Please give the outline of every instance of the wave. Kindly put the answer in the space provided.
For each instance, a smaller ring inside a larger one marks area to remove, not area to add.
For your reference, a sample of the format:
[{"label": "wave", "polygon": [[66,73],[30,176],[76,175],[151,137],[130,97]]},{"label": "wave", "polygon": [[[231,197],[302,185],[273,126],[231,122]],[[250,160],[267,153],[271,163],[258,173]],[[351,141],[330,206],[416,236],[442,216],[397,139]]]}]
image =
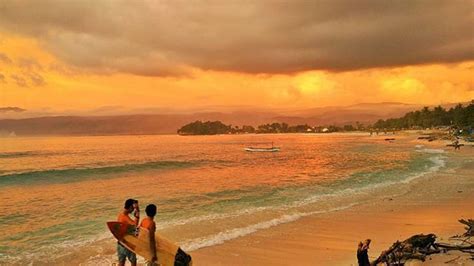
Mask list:
[{"label": "wave", "polygon": [[[403,183],[409,183],[426,175],[438,171],[446,165],[444,156],[434,156],[427,159],[434,164],[421,173],[413,173],[405,176],[405,178],[372,184],[357,188],[348,188],[324,194],[314,195],[285,206],[277,207],[259,207],[225,215],[221,215],[198,217],[193,221],[187,221],[192,222],[208,219],[219,219],[238,216],[244,214],[248,214],[269,209],[278,210],[288,210],[315,203],[328,198],[365,193],[369,191]],[[267,229],[280,224],[293,222],[303,217],[324,213],[344,210],[362,203],[357,202],[344,206],[321,211],[321,210],[309,212],[298,212],[288,215],[283,215],[278,218],[254,224],[248,226],[231,229],[208,236],[186,241],[182,246],[184,250],[191,251],[206,247],[221,244],[227,241],[254,233],[260,230]]]},{"label": "wave", "polygon": [[[49,265],[58,264],[56,261],[57,259],[74,253],[80,247],[95,245],[105,240],[110,240],[114,242],[113,238],[109,232],[104,232],[100,234],[92,237],[82,239],[66,240],[61,243],[55,244],[41,245],[40,247],[21,252],[15,255],[9,255],[0,253],[0,265],[31,265],[42,264]],[[101,246],[97,246],[98,249],[101,249]],[[59,263],[65,265],[67,263]]]},{"label": "wave", "polygon": [[55,155],[59,153],[48,152],[36,151],[22,151],[20,152],[0,152],[0,159],[20,158],[25,157],[42,156],[46,156]]},{"label": "wave", "polygon": [[[246,215],[258,212],[271,210],[278,211],[301,207],[334,198],[352,196],[390,186],[400,184],[407,184],[428,174],[436,172],[446,166],[445,156],[439,155],[421,159],[410,171],[399,170],[397,171],[392,170],[372,173],[368,176],[364,175],[362,180],[359,176],[352,177],[339,181],[337,185],[322,186],[318,185],[310,191],[304,191],[298,188],[290,194],[285,196],[287,200],[282,201],[278,200],[283,196],[278,193],[286,191],[279,188],[267,190],[259,186],[257,191],[249,188],[245,189],[228,190],[211,193],[202,196],[206,201],[211,196],[215,196],[211,201],[201,202],[200,208],[204,208],[212,213],[187,218],[181,217],[179,218],[175,217],[170,220],[160,222],[157,225],[160,229],[168,227],[193,223],[210,220],[217,220]],[[269,204],[242,209],[237,208],[243,205],[248,206],[248,202],[265,202]],[[217,213],[217,209],[222,210],[223,205],[227,209],[232,207],[232,212]],[[303,195],[305,194],[309,195],[302,198],[295,195]],[[216,204],[220,208],[213,208]],[[190,201],[190,199],[186,199],[183,201]]]},{"label": "wave", "polygon": [[[297,211],[293,209],[334,197],[347,196],[367,192],[371,190],[401,183],[408,183],[429,173],[436,172],[445,166],[444,156],[438,155],[427,159],[434,164],[427,168],[423,172],[409,175],[400,180],[392,180],[382,183],[372,184],[358,188],[350,188],[334,191],[331,193],[310,196],[303,199],[284,206],[277,206],[257,207],[245,209],[230,213],[218,213],[200,216],[187,219],[174,220],[158,223],[157,226],[160,230],[168,227],[212,220],[233,218],[258,212],[271,210],[278,211],[284,210],[289,213],[280,216],[276,218],[241,227],[233,228],[220,232],[206,236],[190,239],[184,242],[180,243],[183,249],[187,251],[192,251],[206,247],[222,244],[228,241],[258,232],[282,224],[293,222],[308,216],[344,210],[361,204],[363,202],[354,202],[343,206],[321,210],[305,212]],[[79,247],[85,244],[92,244],[94,242],[112,238],[108,232],[95,237],[96,238],[80,241],[67,241],[55,247],[60,249],[67,247]],[[114,260],[113,256],[96,255],[89,258],[83,265],[94,265],[101,264],[105,265]],[[29,261],[33,261],[33,256],[23,254],[18,257]],[[47,258],[41,258],[35,257],[35,261],[47,260]]]},{"label": "wave", "polygon": [[445,153],[445,150],[441,149],[435,149],[426,148],[422,149],[418,149],[415,151],[420,152],[432,154],[438,154]]},{"label": "wave", "polygon": [[[188,218],[174,219],[157,223],[159,229],[170,227],[215,220],[234,218],[244,215],[248,215],[264,211],[284,211],[289,212],[294,209],[336,198],[352,196],[368,193],[375,190],[401,184],[408,184],[431,173],[437,172],[442,168],[446,166],[445,157],[440,155],[427,158],[431,165],[425,165],[423,171],[413,173],[404,173],[399,179],[390,179],[374,183],[366,183],[362,186],[358,187],[334,187],[329,190],[322,191],[316,194],[310,195],[304,198],[282,205],[252,207],[225,213],[214,213]],[[284,222],[291,222],[294,217],[282,216],[278,220],[274,220],[261,224],[256,225],[235,231],[231,230],[220,234],[218,239],[232,239],[243,233],[248,234],[266,228],[266,226]],[[196,243],[192,244],[187,244],[190,248],[195,248]],[[198,243],[206,243],[212,240],[204,240]],[[312,212],[307,215],[318,213]],[[361,204],[359,202],[355,204]]]},{"label": "wave", "polygon": [[344,206],[321,211],[305,212],[297,212],[290,215],[284,215],[278,218],[254,224],[244,227],[236,228],[205,237],[194,239],[187,242],[182,245],[183,249],[187,251],[193,251],[205,247],[221,244],[227,241],[254,233],[260,230],[267,229],[281,224],[293,222],[303,217],[318,214],[338,211],[342,210],[347,209],[356,205],[356,202],[348,205]]},{"label": "wave", "polygon": [[124,173],[163,169],[171,169],[191,167],[199,164],[199,161],[150,161],[152,162],[125,164],[120,165],[93,167],[57,169],[40,170],[0,175],[0,186],[17,185],[24,185],[50,183],[68,183],[80,181],[90,178],[93,179],[98,177],[102,178]]}]

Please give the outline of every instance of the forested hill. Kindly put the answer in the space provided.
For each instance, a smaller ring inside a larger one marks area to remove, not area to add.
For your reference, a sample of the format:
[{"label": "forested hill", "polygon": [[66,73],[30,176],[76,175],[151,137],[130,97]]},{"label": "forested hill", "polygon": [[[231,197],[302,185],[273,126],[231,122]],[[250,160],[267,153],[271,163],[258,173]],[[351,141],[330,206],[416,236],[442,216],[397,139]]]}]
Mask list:
[{"label": "forested hill", "polygon": [[453,126],[461,128],[470,128],[474,127],[474,100],[469,104],[464,105],[459,104],[454,107],[447,109],[440,106],[432,108],[424,107],[423,109],[406,113],[403,117],[387,119],[386,120],[380,119],[372,127],[379,129],[406,129],[419,127],[420,128],[429,128],[443,126]]}]

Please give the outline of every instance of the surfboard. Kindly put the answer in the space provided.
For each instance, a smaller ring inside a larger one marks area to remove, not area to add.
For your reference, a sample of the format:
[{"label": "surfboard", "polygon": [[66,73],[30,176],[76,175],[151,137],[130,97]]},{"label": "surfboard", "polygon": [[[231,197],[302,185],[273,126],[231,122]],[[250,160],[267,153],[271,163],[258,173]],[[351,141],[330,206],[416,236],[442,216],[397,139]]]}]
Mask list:
[{"label": "surfboard", "polygon": [[[113,221],[112,222],[106,222],[109,229],[114,236],[122,245],[136,254],[150,261],[153,256],[150,246],[149,236],[149,232],[147,229],[139,227],[138,230],[135,226]],[[158,265],[165,266],[192,266],[192,258],[178,246],[171,241],[156,233],[155,235],[156,249],[158,261]]]}]

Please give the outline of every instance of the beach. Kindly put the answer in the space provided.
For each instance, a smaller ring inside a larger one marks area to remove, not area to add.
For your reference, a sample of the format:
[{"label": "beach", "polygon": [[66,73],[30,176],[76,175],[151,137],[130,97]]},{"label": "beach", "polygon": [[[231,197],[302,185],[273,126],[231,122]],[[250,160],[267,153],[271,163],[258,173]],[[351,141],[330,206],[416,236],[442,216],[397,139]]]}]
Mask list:
[{"label": "beach", "polygon": [[[381,262],[392,265],[474,265],[474,48],[473,41],[474,1],[442,1],[306,0],[284,1],[166,1],[135,0],[69,1],[0,0],[0,266],[28,266],[70,265],[93,266],[148,265],[150,260],[161,266],[321,266],[346,266]],[[466,242],[458,235],[473,237]]]},{"label": "beach", "polygon": [[[455,152],[445,149],[451,153],[451,161],[461,162],[458,168],[434,173],[403,185],[404,192],[398,195],[384,197],[384,191],[375,191],[373,199],[347,209],[304,217],[294,222],[283,224],[212,247],[208,247],[192,252],[196,265],[357,265],[356,252],[358,242],[368,238],[372,240],[369,255],[372,261],[379,256],[382,251],[387,249],[397,240],[403,241],[412,235],[434,233],[440,242],[446,242],[450,236],[463,234],[464,230],[463,225],[457,222],[458,219],[474,217],[474,209],[472,204],[474,200],[474,147],[469,146]],[[455,251],[430,256],[425,262],[412,261],[407,265],[474,265],[474,261],[467,255]],[[444,149],[444,143],[435,143],[431,148]]]},{"label": "beach", "polygon": [[[474,147],[466,146],[457,151],[445,146],[447,142],[418,140],[419,132],[399,132],[395,135],[370,136],[366,133],[334,134],[265,134],[182,137],[178,136],[117,136],[18,138],[8,139],[0,156],[3,162],[0,183],[0,199],[16,207],[0,209],[0,265],[112,265],[117,263],[116,241],[105,226],[106,222],[115,220],[125,199],[131,197],[138,199],[143,209],[149,202],[158,205],[157,232],[178,244],[193,256],[194,265],[353,265],[357,263],[355,253],[359,240],[372,239],[369,255],[374,259],[394,242],[421,233],[435,233],[442,242],[450,236],[463,233],[463,226],[456,220],[474,217],[474,213],[470,205],[474,199],[473,163]],[[248,153],[244,147],[276,142],[282,151],[274,153]],[[456,258],[455,262],[471,262],[454,252],[434,256],[426,262],[434,264]]]}]

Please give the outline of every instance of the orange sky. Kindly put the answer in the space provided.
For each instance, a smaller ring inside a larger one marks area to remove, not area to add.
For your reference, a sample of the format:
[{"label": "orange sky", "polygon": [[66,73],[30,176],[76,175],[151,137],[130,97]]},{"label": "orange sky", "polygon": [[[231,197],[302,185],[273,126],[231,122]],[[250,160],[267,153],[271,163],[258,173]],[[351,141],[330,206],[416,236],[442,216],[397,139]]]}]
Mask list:
[{"label": "orange sky", "polygon": [[[4,14],[5,20],[0,19],[0,107],[15,106],[30,110],[89,110],[101,107],[146,108],[162,108],[202,110],[214,106],[232,110],[241,106],[253,107],[298,109],[324,106],[345,105],[367,102],[396,102],[426,104],[448,103],[469,101],[474,98],[472,47],[472,34],[462,41],[456,41],[454,46],[443,43],[438,50],[443,52],[451,46],[457,51],[467,49],[463,57],[453,53],[451,61],[443,54],[420,55],[420,62],[416,61],[416,54],[404,61],[395,57],[378,59],[377,54],[364,56],[374,61],[372,66],[369,61],[359,65],[356,57],[346,62],[335,56],[329,58],[317,57],[328,64],[327,69],[317,64],[307,64],[304,58],[286,58],[265,65],[264,59],[245,61],[249,54],[233,55],[237,48],[221,44],[222,50],[208,51],[202,48],[209,56],[209,61],[189,53],[189,49],[159,54],[160,48],[148,44],[154,40],[143,39],[124,45],[133,49],[133,53],[104,41],[99,48],[91,47],[90,38],[107,35],[95,29],[88,32],[85,23],[79,24],[80,32],[70,25],[60,28],[49,22],[48,27],[34,28],[34,24],[12,24],[12,20],[21,20],[21,16],[15,14],[16,18],[8,20],[8,11],[17,10],[13,7]],[[131,29],[124,38],[135,38],[137,30]],[[249,41],[260,38],[247,32],[239,35],[248,37]],[[400,51],[399,57],[415,52]],[[271,61],[279,55],[271,54],[267,59]],[[271,26],[280,21],[265,22]],[[115,53],[107,54],[108,46]],[[261,53],[254,51],[257,56]]]}]

